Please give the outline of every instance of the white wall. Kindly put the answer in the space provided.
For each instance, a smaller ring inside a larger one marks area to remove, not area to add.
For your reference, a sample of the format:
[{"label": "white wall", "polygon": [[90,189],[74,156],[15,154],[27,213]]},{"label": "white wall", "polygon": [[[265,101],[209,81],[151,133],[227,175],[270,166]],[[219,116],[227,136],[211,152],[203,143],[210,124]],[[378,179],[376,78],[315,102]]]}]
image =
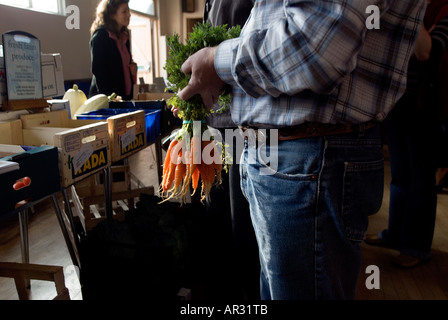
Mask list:
[{"label": "white wall", "polygon": [[183,38],[186,34],[186,18],[202,18],[204,9],[205,0],[195,0],[195,12],[191,13],[183,13],[182,11],[181,0],[159,0],[159,5],[158,10],[159,16],[164,18],[160,19],[160,30],[161,35],[171,35],[175,32],[179,34]]},{"label": "white wall", "polygon": [[[63,16],[53,15],[23,9],[0,5],[0,34],[13,30],[19,30],[28,32],[40,39],[41,45],[41,49],[43,53],[61,53],[64,73],[64,80],[90,79],[91,75],[90,66],[91,62],[89,49],[90,31],[90,27],[94,17],[96,8],[100,0],[66,0],[66,6],[75,5],[80,8],[80,30],[70,30],[66,28],[65,23],[67,18]],[[174,31],[184,36],[185,18],[193,16],[197,17],[201,17],[203,12],[204,0],[195,0],[196,13],[182,13],[181,0],[159,0],[157,9],[160,17],[160,31],[161,35],[171,35]]]},{"label": "white wall", "polygon": [[62,16],[49,14],[1,5],[0,6],[0,34],[12,30],[19,30],[28,32],[40,39],[42,53],[60,53],[62,58],[63,67],[65,80],[82,79],[86,79],[91,77],[90,66],[90,56],[89,45],[90,33],[89,29],[92,22],[96,6],[98,2],[95,0],[66,0],[66,5],[77,5],[80,9],[80,30],[68,30],[65,25],[66,17]]}]

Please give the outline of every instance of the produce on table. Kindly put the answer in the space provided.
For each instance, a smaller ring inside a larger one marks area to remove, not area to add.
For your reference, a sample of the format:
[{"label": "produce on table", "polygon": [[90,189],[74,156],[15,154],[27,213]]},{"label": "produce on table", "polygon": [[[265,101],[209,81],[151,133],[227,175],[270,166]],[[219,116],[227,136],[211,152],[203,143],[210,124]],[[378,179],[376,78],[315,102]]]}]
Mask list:
[{"label": "produce on table", "polygon": [[[181,67],[188,57],[203,48],[216,46],[226,40],[239,36],[241,30],[239,26],[228,29],[226,25],[214,27],[209,23],[196,24],[185,43],[181,43],[178,34],[168,37],[169,56],[165,66],[168,76],[168,85],[167,90],[174,92],[173,96],[168,100],[168,104],[178,109],[178,115],[183,121],[183,126],[173,137],[167,151],[163,169],[163,177],[161,185],[161,195],[167,200],[175,197],[180,198],[184,201],[191,184],[194,195],[199,183],[199,177],[202,181],[201,200],[206,199],[214,183],[221,184],[221,171],[227,164],[227,157],[223,149],[219,153],[217,143],[213,138],[207,139],[202,135],[208,128],[206,124],[206,118],[213,112],[205,107],[200,96],[196,95],[187,101],[180,99],[176,93],[183,89],[189,82],[190,76],[183,73]],[[214,112],[222,112],[229,106],[231,99],[230,92],[224,90],[220,96],[218,102],[221,108]]]},{"label": "produce on table", "polygon": [[73,88],[67,90],[64,95],[63,98],[64,100],[68,100],[70,105],[70,110],[71,118],[75,120],[75,115],[77,110],[80,106],[86,102],[87,98],[84,92],[77,87],[79,86],[75,84],[74,83]]},{"label": "produce on table", "polygon": [[94,111],[102,109],[109,108],[109,101],[113,101],[117,95],[113,92],[109,97],[104,94],[98,94],[91,97],[84,102],[75,112],[76,115],[81,114],[87,112]]},{"label": "produce on table", "polygon": [[28,177],[23,177],[23,178],[16,181],[13,185],[13,189],[16,190],[16,191],[28,186],[31,184],[31,179]]}]

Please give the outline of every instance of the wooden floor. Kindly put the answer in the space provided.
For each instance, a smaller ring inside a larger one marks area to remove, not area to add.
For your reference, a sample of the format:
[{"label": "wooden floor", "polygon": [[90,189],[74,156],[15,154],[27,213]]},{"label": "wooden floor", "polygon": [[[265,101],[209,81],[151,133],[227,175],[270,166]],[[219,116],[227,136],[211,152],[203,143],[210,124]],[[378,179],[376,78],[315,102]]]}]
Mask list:
[{"label": "wooden floor", "polygon": [[[81,300],[82,298],[79,281],[76,276],[70,256],[65,243],[63,235],[59,226],[52,202],[48,200],[37,205],[34,210],[29,216],[29,243],[30,263],[35,264],[62,266],[65,270],[64,274],[65,278],[66,286],[69,290],[71,300]],[[5,262],[22,262],[22,257],[21,253],[19,223],[17,217],[13,217],[0,223],[0,261]],[[56,295],[56,289],[54,283],[45,281],[31,280],[31,287],[29,294],[31,300],[52,300]],[[0,300],[18,300],[18,296],[13,279],[9,278],[0,278]]]},{"label": "wooden floor", "polygon": [[[366,270],[367,266],[374,265],[378,267],[380,272],[380,288],[368,290],[365,284],[369,274],[362,272],[360,276],[357,297],[360,300],[448,300],[448,191],[446,191],[438,196],[438,206],[437,219],[433,245],[432,257],[430,261],[415,268],[407,270],[398,269],[391,264],[390,258],[397,253],[393,250],[369,246],[363,243],[363,270]],[[82,299],[82,294],[73,270],[71,261],[51,203],[49,202],[36,207],[35,213],[31,214],[29,225],[30,253],[30,263],[57,265],[67,268],[66,277],[66,285],[69,289],[72,300]],[[16,218],[0,222],[0,261],[15,262],[21,262],[20,243],[18,222]],[[388,206],[389,176],[386,169],[385,190],[383,205],[379,213],[371,217],[368,233],[377,233],[386,227],[388,218],[387,210]],[[31,299],[38,300],[52,299],[56,293],[53,283],[40,281],[31,281]],[[0,278],[0,300],[18,300],[13,279]]]},{"label": "wooden floor", "polygon": [[[367,278],[370,274],[361,274],[359,279],[357,299],[368,300],[447,300],[448,298],[448,190],[444,189],[442,193],[438,194],[437,216],[432,248],[431,260],[412,269],[402,269],[398,268],[391,263],[391,257],[398,255],[397,251],[390,249],[372,246],[362,243],[364,271],[370,265],[378,266],[380,273],[380,289],[376,289],[368,290],[365,285]],[[387,228],[388,220],[389,186],[390,178],[389,173],[386,169],[385,185],[385,189],[382,208],[379,213],[371,217],[369,223],[368,233],[377,233]]]}]

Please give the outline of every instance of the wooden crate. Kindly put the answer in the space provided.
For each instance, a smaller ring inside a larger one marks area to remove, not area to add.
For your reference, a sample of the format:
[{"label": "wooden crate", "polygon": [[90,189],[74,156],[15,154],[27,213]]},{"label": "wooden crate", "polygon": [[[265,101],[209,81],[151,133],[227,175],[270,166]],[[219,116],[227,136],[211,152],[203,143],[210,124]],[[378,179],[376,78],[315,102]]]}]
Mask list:
[{"label": "wooden crate", "polygon": [[[100,173],[98,173],[82,181],[75,184],[71,187],[71,196],[74,210],[74,214],[78,216],[83,227],[86,232],[92,230],[97,224],[105,219],[105,214],[104,179]],[[129,166],[124,165],[120,166],[111,166],[112,186],[112,198],[113,218],[119,221],[125,220],[125,212],[135,207],[135,198],[139,197],[141,193],[154,194],[154,187],[144,187],[131,190],[131,178]],[[124,175],[118,177],[119,172]]]},{"label": "wooden crate", "polygon": [[71,129],[77,129],[83,126],[100,123],[102,121],[86,120],[74,120],[70,119],[66,110],[59,110],[57,111],[20,115],[20,119],[22,123],[22,129],[24,144],[33,146],[45,144],[46,145],[54,145],[54,134]]},{"label": "wooden crate", "polygon": [[51,145],[58,147],[59,153],[59,166],[61,178],[61,187],[67,187],[101,170],[110,165],[111,161],[110,156],[108,126],[107,122],[101,122],[89,120],[75,120],[69,119],[67,111],[62,110],[53,112],[39,113],[21,116],[24,144],[32,146]]},{"label": "wooden crate", "polygon": [[138,93],[134,94],[135,98],[134,100],[167,100],[173,96],[173,94],[171,93],[153,93],[146,92],[142,93]]},{"label": "wooden crate", "polygon": [[65,280],[63,268],[62,266],[39,265],[35,264],[30,264],[7,262],[0,262],[0,277],[14,278],[15,283],[18,294],[20,300],[29,300],[30,297],[27,289],[27,285],[31,279],[47,281],[51,281],[55,283],[56,291],[56,297],[52,300],[70,300],[69,292],[65,285]]},{"label": "wooden crate", "polygon": [[14,120],[0,121],[0,144],[23,145],[22,122],[19,118]]},{"label": "wooden crate", "polygon": [[66,110],[59,110],[57,111],[21,116],[23,130],[23,140],[25,145],[30,145],[53,144],[54,136],[62,130],[75,129],[102,122],[106,122],[108,126],[109,139],[109,147],[111,151],[111,162],[117,162],[138,151],[143,149],[147,146],[146,131],[145,114],[144,110],[137,110],[132,112],[114,115],[109,117],[105,120],[85,119],[70,119]]},{"label": "wooden crate", "polygon": [[146,131],[145,112],[142,110],[136,110],[138,111],[118,115],[107,118],[108,127],[109,129],[109,136],[111,155],[112,162],[117,162],[143,149],[147,146],[146,137]]},{"label": "wooden crate", "polygon": [[92,174],[98,172],[111,164],[107,127],[107,123],[99,123],[81,127],[81,128],[56,133],[54,137],[55,144],[59,149],[60,155],[61,177],[62,181],[61,183],[63,187],[69,186],[78,181],[79,181]]}]

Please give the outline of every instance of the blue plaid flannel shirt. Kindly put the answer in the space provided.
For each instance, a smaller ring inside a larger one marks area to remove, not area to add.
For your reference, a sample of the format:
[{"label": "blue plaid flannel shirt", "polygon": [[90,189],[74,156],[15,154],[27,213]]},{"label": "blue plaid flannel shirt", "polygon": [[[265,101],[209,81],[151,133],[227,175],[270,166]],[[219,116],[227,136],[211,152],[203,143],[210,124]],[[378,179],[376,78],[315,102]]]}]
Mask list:
[{"label": "blue plaid flannel shirt", "polygon": [[[239,38],[227,41],[219,45],[215,59],[215,67],[221,79],[233,87],[232,119],[236,124],[261,128],[275,128],[300,124],[307,121],[325,123],[360,123],[372,120],[383,121],[406,89],[407,67],[423,17],[426,0],[257,0],[249,18]],[[381,12],[380,29],[369,29],[365,23],[372,12],[365,9],[374,4]]]}]

